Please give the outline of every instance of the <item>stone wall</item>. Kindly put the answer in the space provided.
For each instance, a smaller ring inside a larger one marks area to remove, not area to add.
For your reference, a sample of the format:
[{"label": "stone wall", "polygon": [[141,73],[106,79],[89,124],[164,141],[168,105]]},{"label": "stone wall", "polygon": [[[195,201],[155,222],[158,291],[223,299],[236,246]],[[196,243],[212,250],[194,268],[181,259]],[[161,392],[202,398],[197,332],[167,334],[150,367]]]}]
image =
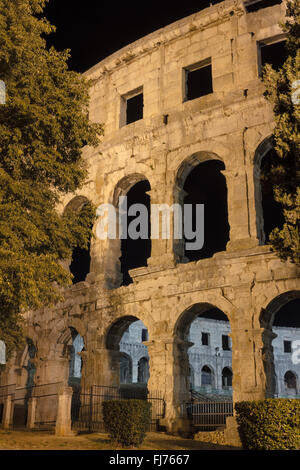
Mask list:
[{"label": "stone wall", "polygon": [[[228,217],[230,228],[230,239],[225,250],[210,258],[184,264],[181,249],[175,240],[154,239],[148,266],[131,270],[132,284],[120,287],[120,241],[93,239],[91,247],[91,269],[85,280],[65,291],[65,300],[54,307],[26,313],[27,334],[36,347],[35,380],[38,384],[67,380],[69,369],[68,347],[71,343],[70,327],[74,329],[85,339],[82,353],[82,381],[87,385],[97,384],[110,385],[119,383],[119,343],[124,332],[133,321],[141,320],[148,329],[149,339],[146,343],[150,360],[149,389],[162,391],[166,401],[166,420],[171,428],[180,415],[180,403],[188,398],[189,380],[186,329],[201,312],[216,306],[229,318],[231,333],[234,400],[260,399],[272,392],[274,371],[271,326],[274,315],[286,301],[300,296],[299,273],[294,265],[281,262],[269,247],[261,245],[261,214],[257,189],[257,163],[266,151],[274,123],[272,109],[263,96],[264,87],[258,76],[258,42],[266,38],[282,36],[278,23],[284,16],[284,4],[266,8],[255,13],[246,13],[241,0],[225,1],[170,25],[122,49],[87,71],[85,77],[95,80],[91,90],[90,118],[105,124],[105,135],[98,149],[85,148],[84,154],[89,166],[89,179],[82,190],[62,201],[59,211],[83,196],[97,205],[105,203],[117,205],[118,197],[125,194],[136,182],[146,179],[150,182],[151,204],[182,202],[182,190],[184,179],[195,165],[210,159],[223,160],[228,194]],[[213,84],[213,93],[193,100],[184,101],[184,69],[211,57]],[[124,96],[142,86],[144,97],[143,118],[126,126],[122,120],[122,102]],[[26,379],[26,351],[14,358],[1,376],[1,383],[24,383]]]}]

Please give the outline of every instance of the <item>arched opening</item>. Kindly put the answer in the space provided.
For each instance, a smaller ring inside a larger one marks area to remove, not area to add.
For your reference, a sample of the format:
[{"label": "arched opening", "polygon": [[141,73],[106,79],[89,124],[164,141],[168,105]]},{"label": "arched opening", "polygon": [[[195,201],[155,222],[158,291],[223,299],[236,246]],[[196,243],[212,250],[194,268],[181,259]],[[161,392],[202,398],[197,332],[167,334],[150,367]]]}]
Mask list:
[{"label": "arched opening", "polygon": [[[224,386],[224,370],[232,370],[232,351],[230,334],[231,334],[230,324],[228,318],[221,310],[210,304],[206,303],[202,303],[194,305],[183,313],[178,323],[177,329],[177,333],[181,341],[180,346],[179,364],[180,372],[180,381],[179,386],[181,390],[182,397],[187,396],[187,390],[191,393],[193,398],[214,400],[223,399],[232,399],[232,371],[231,373],[231,385]],[[193,375],[192,380],[190,375],[193,370]]]},{"label": "arched opening", "polygon": [[71,338],[69,346],[69,373],[68,382],[70,386],[79,386],[81,382],[82,370],[82,359],[80,354],[84,349],[84,341],[82,336],[78,333],[76,329],[70,327]]},{"label": "arched opening", "polygon": [[[142,180],[133,185],[126,194],[127,199],[126,204],[127,219],[126,238],[121,239],[121,255],[120,259],[121,267],[121,272],[123,276],[122,285],[128,285],[133,282],[128,271],[139,267],[147,266],[147,259],[151,256],[150,217],[150,197],[147,193],[151,188],[148,180]],[[134,205],[140,205],[139,207]],[[132,216],[132,210],[134,213]]]},{"label": "arched opening", "polygon": [[264,140],[257,149],[254,161],[254,174],[255,194],[257,233],[260,244],[265,244],[269,242],[271,233],[275,227],[282,228],[284,221],[282,206],[275,199],[273,185],[263,176],[269,172],[277,157],[273,144],[273,140],[270,138]]},{"label": "arched opening", "polygon": [[231,369],[227,367],[225,367],[222,371],[222,388],[224,389],[228,389],[232,387],[232,380],[233,374]]},{"label": "arched opening", "polygon": [[[90,271],[91,256],[90,255],[90,244],[91,240],[89,239],[87,249],[80,246],[75,246],[72,252],[72,256],[69,267],[70,272],[73,276],[72,283],[75,284],[79,282],[85,281],[87,275]],[[76,212],[80,215],[84,216],[84,211],[89,202],[88,198],[81,196],[75,196],[67,205],[65,209],[65,214],[72,212]]]},{"label": "arched opening", "polygon": [[[175,192],[175,202],[179,202],[183,208],[183,213],[186,214],[183,218],[183,242],[178,242],[174,241],[174,250],[179,262],[184,262],[195,261],[206,258],[212,257],[215,253],[226,250],[226,246],[229,239],[229,233],[230,229],[228,221],[227,194],[226,178],[222,173],[225,169],[224,163],[213,154],[201,153],[195,154],[182,164],[177,173]],[[201,204],[204,205],[204,242],[200,248],[200,236],[199,231],[203,229],[203,224],[199,209]]]},{"label": "arched opening", "polygon": [[106,341],[107,349],[112,351],[111,361],[112,367],[116,374],[114,383],[120,383],[121,389],[125,394],[136,393],[146,391],[149,377],[149,356],[147,346],[143,343],[148,340],[148,332],[146,327],[141,320],[132,316],[126,316],[115,322],[110,328],[108,332]]},{"label": "arched opening", "polygon": [[297,393],[297,377],[295,373],[291,371],[287,371],[284,376],[284,382],[287,394],[296,395]]},{"label": "arched opening", "polygon": [[201,384],[203,388],[209,387],[207,388],[213,387],[214,383],[214,375],[213,371],[210,367],[205,365],[202,369],[201,372]]},{"label": "arched opening", "polygon": [[264,343],[264,361],[267,383],[266,397],[288,398],[291,394],[295,398],[300,398],[300,393],[297,382],[293,377],[299,377],[300,371],[300,291],[290,291],[275,298],[262,313],[261,318],[261,323],[265,330],[263,337]]}]

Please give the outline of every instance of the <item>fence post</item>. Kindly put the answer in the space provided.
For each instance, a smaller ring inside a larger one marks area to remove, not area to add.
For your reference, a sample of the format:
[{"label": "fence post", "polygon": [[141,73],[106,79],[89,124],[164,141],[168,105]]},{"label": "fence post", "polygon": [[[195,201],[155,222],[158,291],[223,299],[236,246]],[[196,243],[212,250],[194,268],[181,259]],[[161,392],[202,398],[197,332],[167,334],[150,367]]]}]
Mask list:
[{"label": "fence post", "polygon": [[14,405],[13,396],[10,394],[6,396],[4,400],[4,406],[3,413],[2,426],[5,430],[6,429],[10,428],[13,414],[13,407]]},{"label": "fence post", "polygon": [[55,434],[61,436],[73,435],[74,434],[71,430],[71,408],[72,396],[73,392],[72,388],[67,386],[63,385],[58,392],[58,407],[57,412],[56,423]]},{"label": "fence post", "polygon": [[29,429],[33,429],[35,426],[36,409],[37,405],[37,398],[35,397],[31,397],[28,401],[27,419],[27,423],[26,427]]}]

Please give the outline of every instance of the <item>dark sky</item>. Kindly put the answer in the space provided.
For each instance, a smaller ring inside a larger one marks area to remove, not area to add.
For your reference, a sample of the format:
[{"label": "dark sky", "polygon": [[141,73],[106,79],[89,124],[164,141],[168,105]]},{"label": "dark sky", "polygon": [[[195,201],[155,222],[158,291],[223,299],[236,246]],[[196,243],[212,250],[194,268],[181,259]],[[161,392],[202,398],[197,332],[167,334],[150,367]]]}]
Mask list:
[{"label": "dark sky", "polygon": [[55,46],[58,50],[68,48],[72,50],[72,57],[69,63],[70,67],[76,71],[83,72],[114,52],[126,45],[158,29],[207,7],[211,3],[218,3],[222,0],[195,0],[186,2],[173,0],[140,2],[139,6],[134,2],[118,3],[107,0],[105,2],[98,0],[86,0],[79,2],[75,0],[50,0],[45,10],[45,15],[51,23],[57,27],[57,32],[48,38],[48,43]]}]

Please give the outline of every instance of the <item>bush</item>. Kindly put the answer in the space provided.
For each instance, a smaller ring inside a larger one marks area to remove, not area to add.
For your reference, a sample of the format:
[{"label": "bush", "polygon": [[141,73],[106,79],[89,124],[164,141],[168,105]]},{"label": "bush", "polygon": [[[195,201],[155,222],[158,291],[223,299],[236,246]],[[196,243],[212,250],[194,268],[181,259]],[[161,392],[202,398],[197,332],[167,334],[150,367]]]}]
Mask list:
[{"label": "bush", "polygon": [[255,450],[291,450],[300,449],[300,400],[294,399],[264,399],[266,400],[240,402],[235,404],[235,409],[237,413],[237,420],[239,427],[240,436],[244,449]]},{"label": "bush", "polygon": [[103,402],[103,415],[105,428],[111,438],[119,443],[123,446],[139,446],[143,441],[145,437],[151,421],[151,404],[145,400],[131,399],[125,400],[111,400]]}]

